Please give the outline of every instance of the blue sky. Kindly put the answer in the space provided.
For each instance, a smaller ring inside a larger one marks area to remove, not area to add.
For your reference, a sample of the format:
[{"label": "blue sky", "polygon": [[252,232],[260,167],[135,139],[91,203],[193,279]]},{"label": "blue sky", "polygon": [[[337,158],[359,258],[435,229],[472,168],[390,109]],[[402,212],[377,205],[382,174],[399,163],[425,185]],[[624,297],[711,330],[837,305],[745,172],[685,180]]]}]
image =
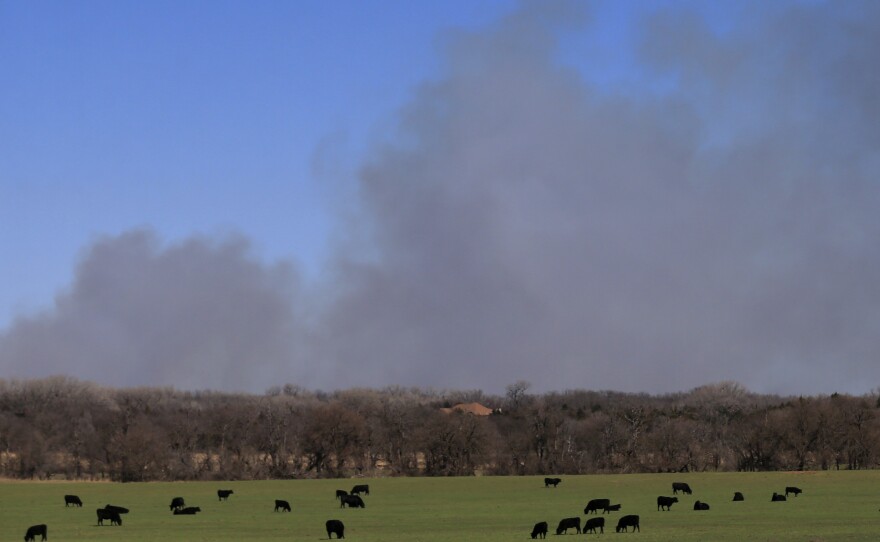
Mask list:
[{"label": "blue sky", "polygon": [[855,0],[716,1],[323,1],[287,2],[0,2],[0,377],[37,377],[60,373],[113,385],[170,385],[259,391],[286,381],[312,387],[422,385],[498,390],[522,378],[541,390],[572,386],[631,391],[672,391],[729,378],[760,392],[864,392],[879,383],[880,288],[879,215],[880,121],[880,3]]},{"label": "blue sky", "polygon": [[[5,74],[0,93],[0,211],[0,251],[4,256],[0,292],[0,326],[18,313],[44,309],[71,278],[80,251],[98,237],[148,225],[170,241],[194,234],[241,233],[253,239],[258,254],[268,259],[294,258],[313,273],[326,252],[337,176],[350,175],[372,143],[393,121],[394,115],[420,82],[437,74],[439,37],[447,29],[480,27],[512,7],[510,1],[377,2],[335,1],[287,2],[5,2],[0,5],[0,56]],[[332,163],[315,171],[315,154],[320,148]]]},{"label": "blue sky", "polygon": [[[0,217],[0,251],[7,263],[0,272],[0,327],[17,315],[42,310],[71,279],[80,251],[100,236],[114,235],[135,227],[151,227],[168,241],[196,234],[242,233],[252,239],[262,258],[295,258],[309,274],[318,273],[326,254],[340,194],[334,192],[354,174],[377,141],[391,137],[396,116],[420,84],[439,76],[445,37],[454,32],[480,30],[519,5],[513,0],[418,2],[403,0],[363,1],[336,0],[285,2],[5,2],[0,5],[0,53],[6,78],[0,90]],[[663,92],[664,80],[646,79],[633,63],[634,27],[647,15],[667,6],[691,6],[707,16],[720,29],[737,6],[668,2],[600,2],[588,5],[594,31],[562,30],[559,61],[577,67],[586,79],[614,89],[652,86]]]}]

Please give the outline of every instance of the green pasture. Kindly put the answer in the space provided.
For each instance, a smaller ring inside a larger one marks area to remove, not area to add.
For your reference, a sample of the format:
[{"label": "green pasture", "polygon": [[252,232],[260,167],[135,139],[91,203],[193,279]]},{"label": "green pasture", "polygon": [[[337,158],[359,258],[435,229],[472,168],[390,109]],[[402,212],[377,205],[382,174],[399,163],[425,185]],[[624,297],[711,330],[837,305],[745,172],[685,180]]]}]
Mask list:
[{"label": "green pasture", "polygon": [[[534,522],[548,521],[551,541],[557,521],[574,515],[586,520],[582,510],[590,498],[607,498],[622,505],[622,512],[606,515],[605,534],[595,536],[648,541],[775,541],[876,541],[880,534],[880,471],[840,472],[640,474],[619,475],[563,476],[559,488],[545,488],[541,477],[400,478],[239,482],[117,483],[0,481],[0,540],[21,540],[28,525],[47,523],[51,542],[74,540],[128,542],[320,540],[327,538],[323,523],[328,519],[341,519],[346,527],[346,540],[385,542],[447,542],[528,540]],[[372,494],[364,497],[366,509],[341,509],[334,497],[335,489],[350,489],[356,483],[369,483]],[[96,509],[109,503],[131,508],[121,527],[96,526]],[[657,512],[656,496],[671,495],[672,481],[689,482],[695,494],[681,497],[669,512]],[[615,534],[614,530],[618,518],[625,514],[641,515],[641,533]],[[203,512],[195,516],[173,516],[168,509],[171,497],[183,496],[188,506],[200,506]],[[770,503],[772,492],[783,492],[786,485],[800,486],[805,493],[784,503]],[[78,494],[85,504],[82,509],[64,507],[63,494]],[[294,510],[290,513],[273,513],[274,499],[288,500]],[[222,488],[235,490],[227,502],[219,502],[215,491]],[[691,508],[696,499],[709,503],[712,510],[698,513]],[[745,502],[731,502],[734,491],[744,492]]]}]

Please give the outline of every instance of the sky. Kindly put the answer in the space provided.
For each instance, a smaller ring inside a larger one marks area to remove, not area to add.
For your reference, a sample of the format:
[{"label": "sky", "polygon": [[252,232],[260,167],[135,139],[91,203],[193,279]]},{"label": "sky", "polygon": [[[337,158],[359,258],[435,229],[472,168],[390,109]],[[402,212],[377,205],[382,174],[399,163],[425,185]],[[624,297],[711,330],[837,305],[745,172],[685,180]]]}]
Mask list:
[{"label": "sky", "polygon": [[288,382],[319,390],[397,385],[503,392],[505,385],[525,379],[536,392],[577,388],[663,393],[731,379],[756,392],[787,394],[866,393],[880,387],[880,212],[880,6],[869,1],[780,0],[776,2],[618,1],[403,1],[195,2],[0,2],[0,272],[0,378],[34,378],[63,374],[112,386],[157,386],[256,392]]}]

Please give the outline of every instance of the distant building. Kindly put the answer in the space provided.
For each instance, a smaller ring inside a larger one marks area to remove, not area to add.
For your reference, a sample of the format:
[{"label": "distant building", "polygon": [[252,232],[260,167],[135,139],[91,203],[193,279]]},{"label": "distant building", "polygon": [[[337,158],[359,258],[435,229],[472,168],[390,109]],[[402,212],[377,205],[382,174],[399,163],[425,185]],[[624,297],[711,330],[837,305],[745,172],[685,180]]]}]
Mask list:
[{"label": "distant building", "polygon": [[446,413],[450,413],[454,411],[463,412],[478,416],[487,416],[492,414],[493,410],[485,406],[475,402],[471,403],[460,403],[455,405],[450,408],[441,408],[440,411]]}]

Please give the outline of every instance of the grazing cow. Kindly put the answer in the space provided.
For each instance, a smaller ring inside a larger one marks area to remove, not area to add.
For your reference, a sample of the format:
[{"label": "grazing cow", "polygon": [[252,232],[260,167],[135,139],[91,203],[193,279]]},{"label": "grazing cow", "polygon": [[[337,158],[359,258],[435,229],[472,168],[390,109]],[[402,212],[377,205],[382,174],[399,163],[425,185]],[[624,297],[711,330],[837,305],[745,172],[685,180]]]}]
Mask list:
[{"label": "grazing cow", "polygon": [[668,512],[672,504],[678,502],[677,497],[659,496],[658,495],[657,500],[658,511],[661,511],[665,508]]},{"label": "grazing cow", "polygon": [[740,492],[735,492],[733,499],[733,501],[744,501],[744,497],[742,493]]},{"label": "grazing cow", "polygon": [[365,484],[363,485],[355,485],[350,492],[351,495],[358,495],[362,493],[366,495],[370,495],[369,486]]},{"label": "grazing cow", "polygon": [[691,495],[692,491],[690,487],[687,483],[677,482],[673,482],[672,485],[674,495],[678,493],[678,491],[682,491],[684,494]]},{"label": "grazing cow", "polygon": [[628,527],[633,527],[633,532],[640,531],[639,520],[640,522],[639,515],[627,515],[620,518],[616,527],[616,532],[628,532]]},{"label": "grazing cow", "polygon": [[567,534],[568,529],[574,528],[578,534],[581,534],[581,521],[580,517],[573,517],[569,518],[565,518],[560,521],[556,530],[556,534],[560,535],[564,533]]},{"label": "grazing cow", "polygon": [[232,490],[218,490],[217,493],[218,497],[218,501],[228,500],[229,495],[233,494],[235,492]]},{"label": "grazing cow", "polygon": [[67,507],[71,505],[75,506],[82,507],[83,503],[79,497],[75,495],[64,495],[65,507]]},{"label": "grazing cow", "polygon": [[183,497],[174,497],[171,502],[169,510],[172,511],[180,509],[185,507],[185,501]]},{"label": "grazing cow", "polygon": [[103,520],[110,520],[111,525],[122,525],[122,520],[119,513],[114,510],[105,508],[96,510],[97,516],[97,524],[103,526]]},{"label": "grazing cow", "polygon": [[785,488],[785,496],[787,497],[790,493],[797,497],[802,491],[801,489],[796,487],[790,486],[789,486]]},{"label": "grazing cow", "polygon": [[599,529],[600,533],[604,533],[605,518],[601,517],[591,518],[587,520],[584,526],[583,531],[584,534],[588,533],[596,533],[596,529]]},{"label": "grazing cow", "polygon": [[535,524],[531,533],[531,538],[535,539],[539,537],[541,538],[545,538],[548,531],[548,522],[540,522]]},{"label": "grazing cow", "polygon": [[561,480],[560,478],[544,478],[545,488],[550,486],[557,487]]},{"label": "grazing cow", "polygon": [[128,509],[124,507],[112,505],[109,504],[104,506],[105,510],[109,510],[117,513],[118,514],[125,514],[129,513],[129,509]]},{"label": "grazing cow", "polygon": [[35,542],[36,536],[40,535],[43,542],[47,540],[47,524],[40,524],[29,527],[26,532],[24,539],[25,542]]},{"label": "grazing cow", "polygon": [[781,495],[775,492],[774,492],[771,498],[771,502],[780,502],[787,501],[787,499],[785,495]]},{"label": "grazing cow", "polygon": [[610,505],[610,499],[591,499],[588,503],[584,509],[584,514],[588,514],[595,513],[599,510],[603,510]]},{"label": "grazing cow", "polygon": [[331,535],[335,533],[338,539],[344,539],[344,526],[342,521],[333,519],[326,521],[326,528],[329,540],[333,537]]},{"label": "grazing cow", "polygon": [[181,509],[175,509],[173,513],[175,515],[194,515],[201,511],[200,507],[186,507]]},{"label": "grazing cow", "polygon": [[365,508],[365,503],[359,495],[352,494],[350,495],[342,496],[340,499],[341,503],[339,507],[344,508],[347,504],[349,508]]},{"label": "grazing cow", "polygon": [[289,503],[285,500],[275,500],[275,505],[274,512],[282,511],[291,512],[291,508]]},{"label": "grazing cow", "polygon": [[337,489],[335,493],[335,497],[338,501],[341,497],[348,495],[348,492],[344,490],[338,489]]},{"label": "grazing cow", "polygon": [[603,510],[603,514],[613,512],[620,511],[622,505],[620,504],[614,504],[616,505],[611,505],[605,506]]},{"label": "grazing cow", "polygon": [[694,508],[692,508],[696,511],[707,511],[711,508],[710,507],[707,503],[697,500],[694,504]]}]

